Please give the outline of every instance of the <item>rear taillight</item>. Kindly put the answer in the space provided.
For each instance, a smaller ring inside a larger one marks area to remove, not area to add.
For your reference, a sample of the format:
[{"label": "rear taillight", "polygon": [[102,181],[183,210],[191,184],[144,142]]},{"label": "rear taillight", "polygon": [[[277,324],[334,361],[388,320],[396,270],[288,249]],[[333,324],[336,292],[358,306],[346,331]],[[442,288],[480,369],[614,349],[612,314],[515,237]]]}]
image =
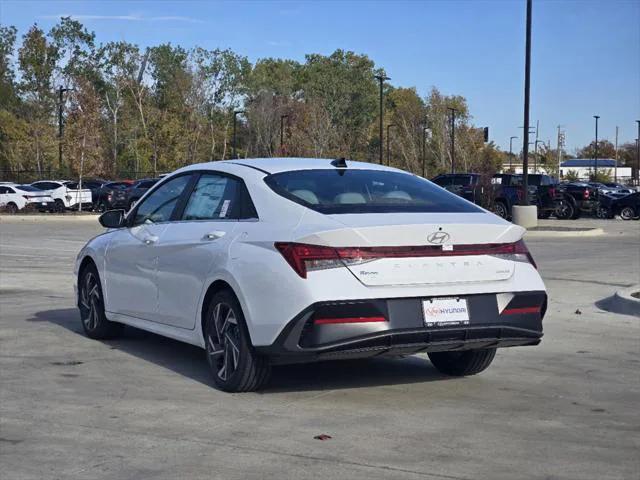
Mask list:
[{"label": "rear taillight", "polygon": [[283,256],[290,265],[302,278],[306,278],[308,271],[327,269],[361,264],[383,258],[408,258],[488,255],[519,262],[529,263],[537,267],[523,240],[514,243],[500,244],[477,244],[438,246],[367,247],[332,247],[294,243],[276,242],[275,247]]},{"label": "rear taillight", "polygon": [[588,198],[589,200],[590,193],[588,189],[585,189],[583,192],[583,199],[587,200]]},{"label": "rear taillight", "polygon": [[552,197],[552,198],[556,196],[556,189],[554,187],[550,187],[548,191],[550,196]]}]

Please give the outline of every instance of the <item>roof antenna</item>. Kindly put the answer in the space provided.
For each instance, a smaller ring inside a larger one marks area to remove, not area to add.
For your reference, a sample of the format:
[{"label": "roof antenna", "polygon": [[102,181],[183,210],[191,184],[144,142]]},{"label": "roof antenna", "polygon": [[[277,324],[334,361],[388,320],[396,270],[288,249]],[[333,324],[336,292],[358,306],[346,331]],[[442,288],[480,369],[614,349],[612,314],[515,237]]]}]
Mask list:
[{"label": "roof antenna", "polygon": [[331,165],[337,168],[347,168],[346,158],[342,157],[341,158],[331,161]]}]

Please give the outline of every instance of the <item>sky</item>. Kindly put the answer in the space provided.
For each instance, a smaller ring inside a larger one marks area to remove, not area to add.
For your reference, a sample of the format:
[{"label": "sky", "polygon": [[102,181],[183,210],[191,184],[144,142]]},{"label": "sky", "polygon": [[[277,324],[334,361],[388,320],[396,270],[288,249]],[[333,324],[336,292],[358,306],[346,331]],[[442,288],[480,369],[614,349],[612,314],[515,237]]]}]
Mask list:
[{"label": "sky", "polygon": [[[390,83],[395,86],[415,87],[424,97],[434,85],[445,94],[456,94],[466,96],[475,126],[490,126],[490,138],[504,150],[509,150],[509,136],[521,137],[514,141],[514,151],[522,148],[525,34],[525,0],[357,1],[157,1],[32,1],[0,0],[0,25],[16,25],[21,36],[34,22],[47,31],[62,15],[75,17],[96,34],[98,42],[125,40],[144,47],[169,42],[185,47],[230,48],[254,61],[266,57],[289,58],[303,62],[306,53],[330,54],[338,48],[366,54],[391,77]],[[594,115],[599,115],[599,137],[614,142],[616,125],[619,129],[619,143],[633,142],[637,135],[636,120],[640,119],[640,0],[533,0],[531,99],[531,124],[539,123],[539,138],[555,147],[558,124],[566,133],[566,148],[569,152],[594,140]]]}]

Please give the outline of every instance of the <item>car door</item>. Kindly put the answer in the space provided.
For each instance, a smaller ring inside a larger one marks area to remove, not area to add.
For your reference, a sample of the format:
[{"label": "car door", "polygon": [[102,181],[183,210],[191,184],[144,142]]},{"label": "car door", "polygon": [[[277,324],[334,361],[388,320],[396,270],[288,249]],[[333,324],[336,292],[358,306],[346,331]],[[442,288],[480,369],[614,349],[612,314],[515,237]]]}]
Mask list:
[{"label": "car door", "polygon": [[165,324],[187,329],[193,329],[196,321],[200,297],[211,271],[224,265],[228,257],[228,252],[238,226],[242,181],[235,177],[217,172],[202,172],[194,183],[194,187],[180,214],[180,221],[172,222],[163,233],[157,248],[159,252],[158,272],[159,306],[157,321]]},{"label": "car door", "polygon": [[105,301],[107,311],[148,320],[154,320],[158,309],[158,290],[156,280],[158,261],[158,244],[163,233],[172,219],[177,206],[191,179],[192,174],[185,174],[172,178],[160,185],[127,216],[129,226],[113,232],[105,254],[105,284],[106,290]]}]

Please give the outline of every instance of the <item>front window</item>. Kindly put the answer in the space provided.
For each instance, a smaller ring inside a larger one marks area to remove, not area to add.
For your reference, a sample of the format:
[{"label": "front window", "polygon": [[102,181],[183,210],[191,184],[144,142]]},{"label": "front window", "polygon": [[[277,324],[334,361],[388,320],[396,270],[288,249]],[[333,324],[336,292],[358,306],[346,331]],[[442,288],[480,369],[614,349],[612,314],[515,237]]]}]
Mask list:
[{"label": "front window", "polygon": [[140,204],[136,210],[133,224],[138,225],[144,223],[156,223],[169,221],[180,197],[191,177],[190,175],[182,175],[168,181],[159,187],[154,191]]},{"label": "front window", "polygon": [[414,212],[445,212],[449,213],[462,212],[469,213],[482,211],[481,209],[453,194],[436,187],[433,183],[411,174],[390,171],[376,170],[322,169],[324,170],[311,170],[291,171],[269,175],[265,181],[276,193],[297,203],[324,214],[381,213]]}]

